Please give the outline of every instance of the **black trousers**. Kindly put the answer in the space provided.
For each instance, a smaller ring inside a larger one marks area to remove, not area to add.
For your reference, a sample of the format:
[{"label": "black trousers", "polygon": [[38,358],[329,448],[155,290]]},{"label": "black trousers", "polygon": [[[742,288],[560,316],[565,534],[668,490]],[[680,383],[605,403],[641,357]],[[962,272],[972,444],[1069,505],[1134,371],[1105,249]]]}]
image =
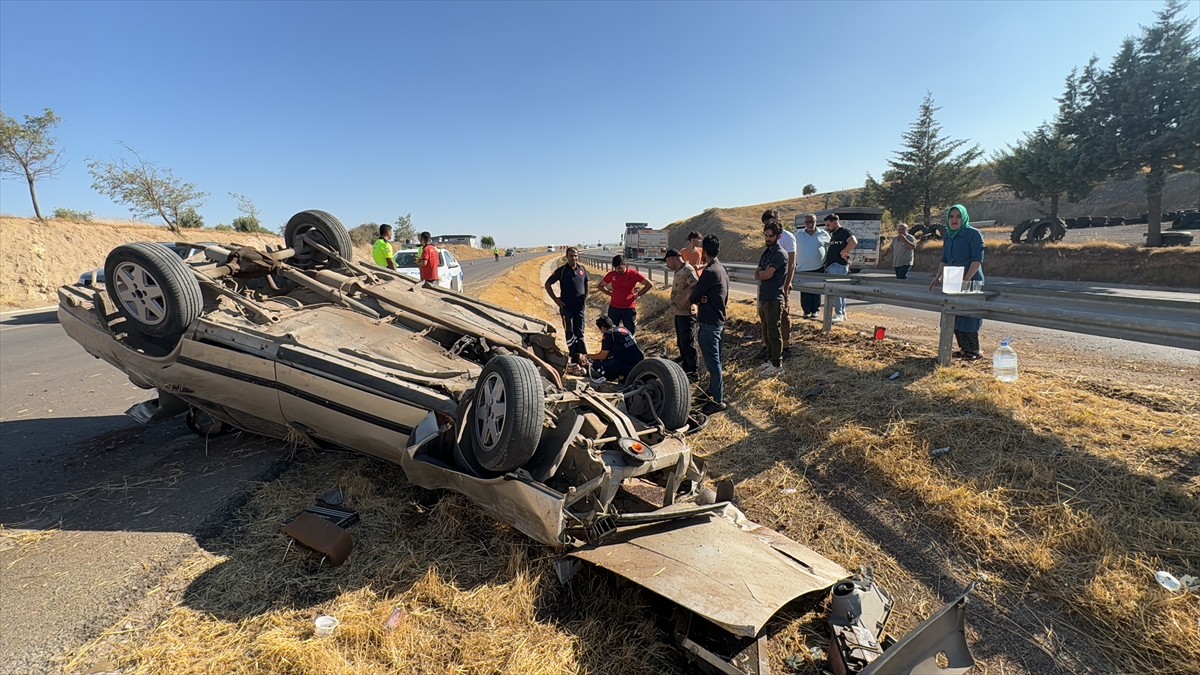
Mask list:
[{"label": "black trousers", "polygon": [[576,307],[567,304],[559,310],[563,320],[569,356],[574,357],[587,354],[584,338],[584,315],[585,309],[583,305]]},{"label": "black trousers", "polygon": [[[821,294],[801,292],[801,305],[803,314],[814,314],[819,311],[821,304]],[[817,269],[804,271],[809,273],[818,272],[823,272],[822,267]]]},{"label": "black trousers", "polygon": [[698,334],[698,321],[693,315],[681,316],[674,316],[677,343],[681,358],[680,364],[685,372],[690,375],[697,373],[697,366],[698,356],[696,345]]}]

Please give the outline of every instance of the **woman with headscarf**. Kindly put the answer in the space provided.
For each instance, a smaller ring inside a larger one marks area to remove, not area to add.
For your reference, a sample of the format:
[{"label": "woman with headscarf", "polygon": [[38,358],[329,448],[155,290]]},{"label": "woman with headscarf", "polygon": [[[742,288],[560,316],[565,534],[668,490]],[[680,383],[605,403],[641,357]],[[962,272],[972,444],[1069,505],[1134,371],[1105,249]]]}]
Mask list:
[{"label": "woman with headscarf", "polygon": [[[983,238],[981,233],[970,225],[970,219],[966,208],[960,204],[954,204],[946,212],[941,266],[931,284],[931,290],[941,283],[945,267],[954,266],[965,268],[963,280],[982,282],[984,278],[982,268],[984,253]],[[979,342],[979,330],[982,324],[982,319],[956,315],[954,332],[959,349],[952,354],[953,357],[974,361],[982,358]]]}]

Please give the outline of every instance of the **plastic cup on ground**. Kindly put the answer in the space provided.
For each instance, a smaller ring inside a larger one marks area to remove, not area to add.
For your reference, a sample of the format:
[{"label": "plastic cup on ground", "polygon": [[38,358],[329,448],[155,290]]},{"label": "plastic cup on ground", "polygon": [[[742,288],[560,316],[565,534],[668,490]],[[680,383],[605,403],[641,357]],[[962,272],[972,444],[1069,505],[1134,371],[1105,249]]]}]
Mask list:
[{"label": "plastic cup on ground", "polygon": [[315,627],[315,637],[327,637],[332,635],[335,628],[340,624],[339,620],[331,616],[323,615],[316,618],[314,623]]}]

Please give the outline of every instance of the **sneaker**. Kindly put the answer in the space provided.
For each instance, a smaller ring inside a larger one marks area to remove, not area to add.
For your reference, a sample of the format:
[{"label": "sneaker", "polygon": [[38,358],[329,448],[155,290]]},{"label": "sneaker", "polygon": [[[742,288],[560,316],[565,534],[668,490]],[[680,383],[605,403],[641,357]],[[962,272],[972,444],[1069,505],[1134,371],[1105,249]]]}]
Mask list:
[{"label": "sneaker", "polygon": [[761,374],[775,367],[769,362],[765,362],[756,369],[756,373]]},{"label": "sneaker", "polygon": [[699,374],[695,372],[685,373],[685,374],[689,382],[693,383],[697,383],[699,380]]},{"label": "sneaker", "polygon": [[758,371],[761,376],[765,378],[780,376],[784,373],[784,369],[782,365],[778,366],[775,366],[771,364],[766,364],[766,367]]},{"label": "sneaker", "polygon": [[782,353],[783,358],[791,358],[793,355],[793,351],[792,347],[788,346],[783,348]]},{"label": "sneaker", "polygon": [[707,415],[711,415],[720,412],[726,411],[728,407],[725,403],[711,400],[702,407],[702,412]]},{"label": "sneaker", "polygon": [[846,321],[846,318],[844,314],[835,314],[830,321],[833,323],[840,323]]}]

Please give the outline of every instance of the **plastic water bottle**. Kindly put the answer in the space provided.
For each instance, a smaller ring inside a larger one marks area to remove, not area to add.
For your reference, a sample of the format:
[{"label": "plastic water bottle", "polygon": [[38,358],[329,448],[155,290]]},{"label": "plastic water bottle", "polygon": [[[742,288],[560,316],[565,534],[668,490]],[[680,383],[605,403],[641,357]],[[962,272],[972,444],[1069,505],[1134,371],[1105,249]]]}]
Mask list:
[{"label": "plastic water bottle", "polygon": [[993,358],[993,372],[997,380],[1004,382],[1014,382],[1018,380],[1018,358],[1016,352],[1010,345],[1008,339],[1004,339],[994,353]]}]

